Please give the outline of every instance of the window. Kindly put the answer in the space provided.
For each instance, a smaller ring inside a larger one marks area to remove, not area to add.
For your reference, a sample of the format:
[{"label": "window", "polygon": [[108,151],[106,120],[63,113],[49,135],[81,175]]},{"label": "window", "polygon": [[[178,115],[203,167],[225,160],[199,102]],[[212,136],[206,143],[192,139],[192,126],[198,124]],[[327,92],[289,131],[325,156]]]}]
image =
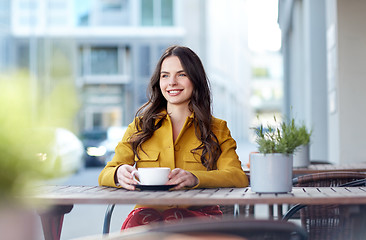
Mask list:
[{"label": "window", "polygon": [[130,24],[131,12],[130,4],[130,0],[100,0],[96,1],[86,0],[74,0],[75,15],[76,21],[77,26],[126,26]]},{"label": "window", "polygon": [[91,50],[91,74],[94,75],[102,74],[109,75],[114,75],[118,74],[118,48],[116,47],[92,47]]},{"label": "window", "polygon": [[66,9],[66,5],[67,3],[63,0],[49,0],[48,4],[46,5],[48,5],[48,9],[51,10],[55,10]]},{"label": "window", "polygon": [[142,77],[149,77],[150,75],[150,46],[140,46],[139,51],[139,75]]},{"label": "window", "polygon": [[144,26],[150,26],[154,25],[153,17],[153,0],[142,0],[141,3],[142,3],[141,6],[142,7],[141,12],[142,17],[141,20],[141,24]]},{"label": "window", "polygon": [[96,84],[88,85],[84,87],[83,95],[84,115],[84,128],[87,129],[97,128],[101,128],[105,129],[111,126],[118,126],[122,124],[123,111],[126,107],[125,103],[126,89],[122,86],[114,85]]},{"label": "window", "polygon": [[172,0],[161,0],[161,25],[164,26],[172,26],[173,24],[173,4]]},{"label": "window", "polygon": [[102,116],[103,117],[102,113],[98,112],[94,112],[93,115],[93,128],[97,128],[102,126],[103,124],[103,120]]},{"label": "window", "polygon": [[20,9],[25,10],[34,11],[38,8],[38,4],[37,1],[33,0],[21,0],[20,2],[19,0],[19,5]]},{"label": "window", "polygon": [[102,7],[101,6],[102,11],[107,12],[120,11],[126,8],[128,4],[128,0],[105,0],[100,2]]},{"label": "window", "polygon": [[91,7],[92,1],[88,0],[74,0],[74,6],[75,10],[76,22],[77,26],[88,26],[89,24],[90,19]]},{"label": "window", "polygon": [[109,26],[120,26],[129,25],[130,23],[130,1],[128,0],[102,0],[98,9],[99,9],[97,13],[96,12],[97,17],[97,21],[95,23],[96,25]]},{"label": "window", "polygon": [[97,79],[105,79],[102,81],[130,81],[126,78],[128,78],[130,63],[131,59],[129,47],[125,46],[118,46],[114,45],[108,46],[96,45],[92,46],[86,45],[88,46],[81,46],[79,49],[79,62],[80,76],[90,78],[91,76],[94,80]]},{"label": "window", "polygon": [[47,24],[50,26],[61,26],[65,25],[66,22],[64,17],[60,16],[48,16],[47,19]]},{"label": "window", "polygon": [[8,28],[10,21],[10,0],[9,2],[5,1],[0,1],[0,29],[6,29],[7,26]]},{"label": "window", "polygon": [[84,128],[87,129],[106,129],[111,126],[120,126],[122,122],[122,109],[118,107],[112,107],[107,105],[104,107],[94,107],[90,106],[86,112],[86,118],[89,120],[85,121],[85,125]]},{"label": "window", "polygon": [[174,24],[173,21],[173,0],[141,0],[141,25],[144,26],[171,26]]},{"label": "window", "polygon": [[20,43],[17,48],[17,64],[20,69],[28,69],[29,67],[29,45],[26,43]]},{"label": "window", "polygon": [[19,21],[22,26],[29,26],[34,27],[38,24],[38,20],[36,16],[34,15],[30,15],[24,16],[24,15],[18,18],[20,19]]}]

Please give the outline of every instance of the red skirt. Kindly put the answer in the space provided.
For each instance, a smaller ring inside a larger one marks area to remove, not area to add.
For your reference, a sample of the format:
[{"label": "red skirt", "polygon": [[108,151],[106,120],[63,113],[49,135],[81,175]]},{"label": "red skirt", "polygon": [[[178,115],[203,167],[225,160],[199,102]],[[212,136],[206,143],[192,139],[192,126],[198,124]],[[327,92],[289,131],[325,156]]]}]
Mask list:
[{"label": "red skirt", "polygon": [[174,223],[179,222],[186,218],[195,217],[199,217],[218,218],[222,216],[222,213],[218,205],[214,206],[207,206],[199,208],[192,209],[180,208],[174,208],[168,209],[162,212],[159,211],[153,208],[137,208],[132,211],[127,217],[122,226],[121,230],[133,227],[149,224],[149,223],[162,221],[166,223]]}]

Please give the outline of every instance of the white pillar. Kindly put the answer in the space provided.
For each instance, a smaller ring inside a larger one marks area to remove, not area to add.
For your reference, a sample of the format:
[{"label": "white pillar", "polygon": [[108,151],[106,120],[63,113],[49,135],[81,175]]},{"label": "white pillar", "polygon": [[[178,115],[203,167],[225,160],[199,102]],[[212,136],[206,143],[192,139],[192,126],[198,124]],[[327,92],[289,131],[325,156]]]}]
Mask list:
[{"label": "white pillar", "polygon": [[304,120],[308,128],[313,128],[313,133],[311,139],[312,143],[310,149],[310,159],[313,160],[329,161],[327,151],[328,144],[327,113],[327,78],[326,71],[327,67],[326,62],[326,37],[325,33],[326,29],[325,22],[325,1],[310,0],[312,1],[303,1],[304,19],[304,67],[303,71],[304,75],[304,110]]},{"label": "white pillar", "polygon": [[329,121],[329,156],[333,158],[336,163],[345,163],[366,161],[365,153],[366,145],[365,134],[366,136],[366,128],[363,127],[363,123],[366,118],[366,96],[365,92],[366,88],[366,69],[365,65],[366,59],[366,32],[364,28],[366,5],[366,1],[352,0],[345,1],[339,0],[327,0],[327,33],[328,77]]}]

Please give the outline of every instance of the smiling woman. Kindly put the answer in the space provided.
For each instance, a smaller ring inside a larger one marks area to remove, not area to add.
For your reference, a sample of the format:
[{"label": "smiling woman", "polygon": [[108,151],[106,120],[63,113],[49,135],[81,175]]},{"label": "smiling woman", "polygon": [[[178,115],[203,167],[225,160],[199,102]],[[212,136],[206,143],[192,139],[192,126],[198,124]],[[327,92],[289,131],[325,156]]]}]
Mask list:
[{"label": "smiling woman", "polygon": [[[236,152],[236,142],[231,136],[226,121],[213,117],[211,110],[211,96],[208,79],[201,61],[197,55],[189,48],[181,46],[172,46],[167,48],[161,57],[151,78],[149,86],[149,100],[137,111],[135,120],[129,125],[121,142],[117,145],[115,156],[102,171],[99,177],[99,184],[114,187],[120,187],[130,190],[143,189],[133,177],[138,168],[155,167],[164,167],[169,169],[168,181],[163,186],[169,185],[172,190],[188,188],[243,187],[248,186],[248,180],[242,168]],[[201,217],[218,218],[223,214],[218,206],[166,206],[154,207],[147,206],[138,206],[132,211],[123,224],[122,229],[148,224],[155,221],[174,222],[190,217]]]}]

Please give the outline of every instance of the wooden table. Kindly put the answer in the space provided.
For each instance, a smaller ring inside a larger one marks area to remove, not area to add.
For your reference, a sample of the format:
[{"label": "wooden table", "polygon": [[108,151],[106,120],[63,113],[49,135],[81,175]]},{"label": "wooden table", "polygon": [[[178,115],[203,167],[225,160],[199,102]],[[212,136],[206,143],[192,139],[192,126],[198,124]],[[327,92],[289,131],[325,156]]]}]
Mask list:
[{"label": "wooden table", "polygon": [[[326,172],[341,171],[365,172],[366,172],[366,162],[353,163],[343,164],[336,165],[328,163],[329,164],[316,163],[316,161],[314,161],[312,165],[311,163],[308,167],[301,167],[293,168],[293,177],[297,177],[301,175]],[[273,218],[275,210],[273,205],[269,204],[269,208],[268,211],[269,215]],[[277,206],[277,212],[278,216],[282,216],[283,209],[281,204],[280,204],[278,205]],[[243,169],[249,178],[250,178],[250,169],[246,167]]]},{"label": "wooden table", "polygon": [[51,211],[40,214],[42,221],[45,239],[59,239],[61,233],[63,218],[64,214],[70,212],[74,204],[138,204],[161,205],[229,205],[239,204],[239,205],[272,204],[295,204],[299,203],[306,204],[366,204],[366,187],[300,187],[302,188],[294,187],[291,193],[281,194],[258,194],[251,191],[250,188],[224,188],[183,190],[175,191],[130,191],[122,189],[94,186],[96,187],[84,186],[46,186],[38,189],[34,195],[28,197],[33,200],[37,200],[55,207]]}]

